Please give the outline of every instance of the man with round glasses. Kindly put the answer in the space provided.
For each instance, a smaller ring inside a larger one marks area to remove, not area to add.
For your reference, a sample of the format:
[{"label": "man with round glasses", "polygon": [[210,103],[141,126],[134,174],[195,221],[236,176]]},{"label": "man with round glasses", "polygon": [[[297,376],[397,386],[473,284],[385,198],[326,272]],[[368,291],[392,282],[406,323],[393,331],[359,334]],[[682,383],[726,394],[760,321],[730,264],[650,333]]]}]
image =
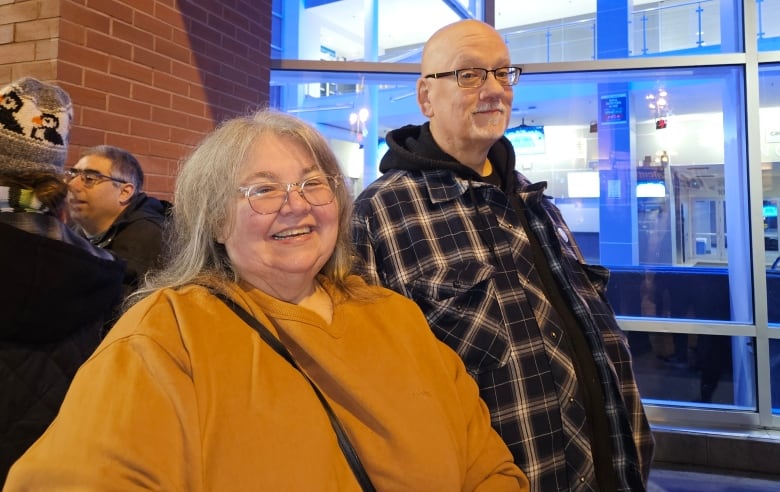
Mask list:
[{"label": "man with round glasses", "polygon": [[142,191],[144,176],[143,171],[135,156],[121,148],[105,145],[86,149],[77,163],[65,173],[65,179],[68,184],[68,210],[70,219],[77,230],[93,244],[108,251],[126,263],[124,284],[126,295],[135,289],[148,270],[159,265],[164,244],[164,224],[171,204],[149,196]]},{"label": "man with round glasses", "polygon": [[654,444],[635,381],[627,342],[603,293],[609,274],[603,267],[586,264],[558,209],[544,194],[546,182],[532,183],[515,169],[515,152],[505,134],[511,115],[514,88],[522,70],[511,64],[507,43],[493,27],[475,20],[464,20],[439,29],[425,45],[421,62],[422,74],[417,83],[417,103],[428,122],[396,129],[385,135],[389,149],[380,163],[381,177],[367,187],[355,201],[352,232],[365,277],[410,297],[420,305],[434,333],[459,353],[491,411],[492,422],[529,478],[532,491],[570,490],[645,491]]}]

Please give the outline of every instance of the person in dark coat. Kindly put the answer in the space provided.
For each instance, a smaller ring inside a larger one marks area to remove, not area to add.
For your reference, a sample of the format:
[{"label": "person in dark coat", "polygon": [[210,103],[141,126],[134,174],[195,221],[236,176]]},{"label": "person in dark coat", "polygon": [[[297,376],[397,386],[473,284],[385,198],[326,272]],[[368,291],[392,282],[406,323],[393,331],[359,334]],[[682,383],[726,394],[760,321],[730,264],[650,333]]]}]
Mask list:
[{"label": "person in dark coat", "polygon": [[122,300],[123,264],[76,234],[62,220],[67,188],[62,175],[72,114],[71,97],[62,89],[31,78],[23,78],[0,89],[0,100],[4,109],[0,121],[0,279],[0,379],[0,488],[4,482],[9,468],[44,431],[55,417],[71,381],[80,365],[92,354]]},{"label": "person in dark coat", "polygon": [[143,192],[144,173],[136,157],[126,150],[113,146],[101,145],[84,150],[80,159],[66,174],[69,187],[68,202],[70,218],[78,232],[94,245],[104,249],[126,262],[125,282],[125,295],[135,290],[149,270],[160,266],[165,248],[165,223],[170,211],[171,203],[149,196]]}]

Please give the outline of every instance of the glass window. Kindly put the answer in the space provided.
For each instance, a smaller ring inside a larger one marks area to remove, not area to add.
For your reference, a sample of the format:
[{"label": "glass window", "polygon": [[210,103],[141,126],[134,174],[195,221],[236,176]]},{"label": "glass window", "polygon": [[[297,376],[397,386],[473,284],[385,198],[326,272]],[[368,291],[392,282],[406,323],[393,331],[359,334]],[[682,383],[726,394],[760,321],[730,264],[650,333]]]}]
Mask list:
[{"label": "glass window", "polygon": [[[564,18],[557,2],[537,2],[533,9],[518,8],[516,0],[495,0],[495,27],[506,36],[515,63],[540,63],[660,55],[684,55],[741,51],[739,29],[730,25],[721,25],[721,17],[741,18],[741,0],[673,0],[669,1],[641,0],[608,3],[609,7],[597,11],[597,0],[568,1]],[[378,61],[392,63],[418,63],[423,42],[438,28],[464,18],[482,18],[482,2],[427,0],[379,0],[375,2],[334,1],[328,2],[299,2],[276,0],[282,4],[281,25],[274,25],[274,30],[283,30],[285,34],[283,50],[271,53],[274,58],[304,60],[349,61]],[[366,40],[366,32],[377,33]]]},{"label": "glass window", "polygon": [[[422,44],[439,28],[468,16],[476,16],[461,2],[444,2],[440,0],[381,0],[374,2],[376,11],[369,10],[373,2],[351,1],[307,2],[284,0],[283,28],[286,32],[286,43],[278,58],[300,60],[349,61],[382,61],[395,63],[408,62],[418,62]],[[376,38],[366,39],[366,31],[373,33]],[[366,28],[375,25],[375,30]]]},{"label": "glass window", "polygon": [[[613,269],[610,296],[618,315],[660,318],[710,320],[750,323],[752,319],[748,210],[744,180],[737,177],[746,173],[739,122],[744,120],[740,68],[722,67],[555,74],[525,74],[516,87],[512,121],[507,135],[516,147],[518,169],[533,181],[547,181],[547,191],[564,214],[588,260]],[[377,164],[387,130],[424,121],[415,99],[415,74],[344,74],[274,71],[271,83],[284,93],[280,108],[310,120],[332,140],[358,190],[377,176]],[[703,281],[710,287],[705,290],[695,287]]]},{"label": "glass window", "polygon": [[755,0],[757,17],[757,32],[758,50],[765,51],[780,50],[780,3],[776,0]]},{"label": "glass window", "polygon": [[764,263],[766,267],[767,303],[769,323],[776,326],[780,325],[780,274],[780,250],[778,246],[778,209],[780,205],[780,123],[780,100],[777,89],[780,84],[780,65],[774,64],[760,66],[759,73],[760,126],[761,138],[761,168],[763,197],[762,208],[764,248]]},{"label": "glass window", "polygon": [[693,405],[732,410],[756,410],[755,384],[752,376],[755,372],[753,338],[695,334],[630,332],[628,336],[632,352],[634,369],[640,392],[645,401],[682,406]]}]

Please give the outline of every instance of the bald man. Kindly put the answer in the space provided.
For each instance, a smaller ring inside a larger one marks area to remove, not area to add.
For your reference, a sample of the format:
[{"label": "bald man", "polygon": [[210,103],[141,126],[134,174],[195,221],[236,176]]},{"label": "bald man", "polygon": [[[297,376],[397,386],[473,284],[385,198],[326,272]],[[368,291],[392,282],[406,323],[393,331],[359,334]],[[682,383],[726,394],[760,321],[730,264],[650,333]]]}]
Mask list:
[{"label": "bald man", "polygon": [[351,227],[365,278],[400,292],[420,304],[435,335],[458,352],[480,387],[481,395],[491,410],[492,422],[531,481],[531,489],[539,492],[568,490],[645,491],[653,450],[653,441],[633,373],[628,343],[603,295],[609,272],[602,267],[586,264],[560,212],[544,194],[546,182],[533,183],[515,169],[515,152],[504,134],[510,119],[514,88],[522,69],[512,64],[505,41],[493,27],[475,20],[465,20],[441,28],[425,44],[417,87],[417,103],[428,121],[422,125],[409,125],[387,133],[388,151],[380,163],[382,176],[364,190],[356,200]]}]

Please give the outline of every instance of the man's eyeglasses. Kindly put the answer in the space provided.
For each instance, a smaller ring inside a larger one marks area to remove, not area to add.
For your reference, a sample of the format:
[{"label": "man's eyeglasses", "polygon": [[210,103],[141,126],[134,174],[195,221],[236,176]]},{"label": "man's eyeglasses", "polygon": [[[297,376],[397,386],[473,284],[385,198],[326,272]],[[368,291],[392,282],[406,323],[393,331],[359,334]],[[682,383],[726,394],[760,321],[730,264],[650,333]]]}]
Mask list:
[{"label": "man's eyeglasses", "polygon": [[463,88],[476,88],[481,87],[485,83],[488,73],[492,73],[498,83],[504,86],[512,86],[516,84],[522,71],[520,67],[511,66],[507,67],[502,67],[491,70],[480,68],[468,68],[455,70],[447,72],[442,72],[425,75],[425,78],[438,78],[450,76],[455,76],[459,86]]},{"label": "man's eyeglasses", "polygon": [[259,214],[270,214],[278,212],[287,201],[289,194],[293,187],[297,187],[297,193],[312,206],[322,206],[332,203],[335,198],[335,189],[340,183],[339,176],[321,176],[309,177],[299,183],[277,183],[271,182],[251,184],[243,187],[239,187],[238,191],[246,197],[252,210]]},{"label": "man's eyeglasses", "polygon": [[67,184],[77,177],[81,177],[83,183],[86,188],[91,188],[97,184],[104,181],[111,181],[123,184],[129,183],[127,181],[103,174],[93,170],[75,169],[70,169],[64,173],[64,179]]}]

